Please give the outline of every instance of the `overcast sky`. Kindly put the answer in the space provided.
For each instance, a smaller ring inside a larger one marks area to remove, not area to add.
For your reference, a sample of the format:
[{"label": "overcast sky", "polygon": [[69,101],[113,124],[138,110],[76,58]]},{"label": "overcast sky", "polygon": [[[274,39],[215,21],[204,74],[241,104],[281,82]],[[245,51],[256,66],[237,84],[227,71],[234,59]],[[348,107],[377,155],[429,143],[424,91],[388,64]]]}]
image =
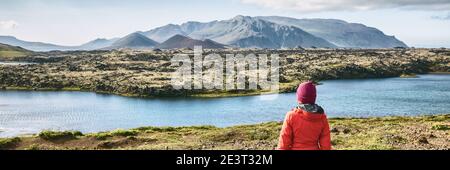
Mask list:
[{"label": "overcast sky", "polygon": [[369,1],[357,0],[189,0],[105,0],[0,0],[0,35],[12,35],[24,40],[46,42],[64,45],[78,45],[97,38],[109,38],[120,37],[135,31],[144,31],[171,23],[178,24],[188,21],[207,21],[228,19],[237,15],[260,16],[274,15],[301,18],[327,18],[340,19],[350,22],[360,23],[379,29],[388,35],[393,35],[410,46],[421,47],[450,47],[450,0],[373,0]]}]

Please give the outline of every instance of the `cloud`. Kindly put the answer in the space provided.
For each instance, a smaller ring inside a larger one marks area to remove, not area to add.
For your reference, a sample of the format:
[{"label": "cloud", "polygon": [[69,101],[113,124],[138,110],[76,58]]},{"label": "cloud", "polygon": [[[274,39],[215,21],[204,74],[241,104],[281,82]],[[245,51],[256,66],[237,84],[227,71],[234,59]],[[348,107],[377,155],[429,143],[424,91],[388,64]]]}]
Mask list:
[{"label": "cloud", "polygon": [[16,21],[12,20],[7,20],[9,21],[0,21],[0,29],[8,30],[10,29],[14,29],[19,25]]},{"label": "cloud", "polygon": [[333,11],[352,11],[371,10],[380,9],[397,8],[413,10],[450,10],[450,0],[384,0],[372,0],[368,1],[360,0],[241,0],[241,2],[249,4],[254,4],[270,8],[285,10],[295,10],[301,12],[310,12]]}]

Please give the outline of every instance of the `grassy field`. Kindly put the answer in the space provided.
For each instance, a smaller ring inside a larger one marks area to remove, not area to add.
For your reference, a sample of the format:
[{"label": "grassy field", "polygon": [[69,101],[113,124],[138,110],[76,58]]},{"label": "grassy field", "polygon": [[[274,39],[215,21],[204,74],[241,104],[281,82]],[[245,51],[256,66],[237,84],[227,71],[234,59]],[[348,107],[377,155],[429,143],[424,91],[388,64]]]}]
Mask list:
[{"label": "grassy field", "polygon": [[30,55],[32,52],[28,50],[24,49],[20,47],[12,46],[4,44],[0,44],[0,57],[11,58],[16,57],[20,57]]},{"label": "grassy field", "polygon": [[[267,123],[219,128],[211,126],[179,127],[144,127],[133,129],[86,134],[74,131],[57,132],[53,131],[45,131],[33,136],[0,139],[0,149],[39,150],[48,150],[99,149],[131,149],[135,150],[148,149],[156,149],[160,150],[173,149],[193,150],[204,149],[209,150],[213,149],[250,150],[256,149],[260,150],[275,149],[281,125],[280,121]],[[426,149],[430,150],[439,149],[450,149],[450,113],[445,115],[410,117],[355,118],[333,118],[329,120],[331,127],[333,149],[381,150],[402,149]]]},{"label": "grassy field", "polygon": [[0,57],[16,57],[25,56],[29,54],[29,53],[18,51],[0,51]]}]

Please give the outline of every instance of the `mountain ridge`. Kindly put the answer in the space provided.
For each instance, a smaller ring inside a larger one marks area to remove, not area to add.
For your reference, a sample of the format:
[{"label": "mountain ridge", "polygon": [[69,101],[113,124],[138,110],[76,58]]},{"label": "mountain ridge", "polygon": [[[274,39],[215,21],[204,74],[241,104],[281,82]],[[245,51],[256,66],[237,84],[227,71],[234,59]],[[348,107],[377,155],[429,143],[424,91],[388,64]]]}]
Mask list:
[{"label": "mountain ridge", "polygon": [[381,31],[376,28],[367,26],[363,24],[357,23],[350,23],[346,21],[342,20],[334,19],[322,19],[318,18],[304,19],[298,19],[289,17],[273,16],[258,16],[258,18],[279,24],[284,25],[294,26],[302,29],[318,37],[325,39],[334,44],[340,47],[349,48],[381,48],[404,47],[408,47],[405,43],[397,39],[393,36],[386,35]]},{"label": "mountain ridge", "polygon": [[42,51],[61,50],[67,50],[73,48],[69,46],[64,46],[47,43],[39,42],[35,42],[20,40],[13,36],[0,36],[0,43],[7,44],[13,46],[20,46],[20,47],[34,51]]},{"label": "mountain ridge", "polygon": [[[303,47],[306,48],[312,47],[331,48],[385,48],[408,47],[405,43],[399,40],[394,36],[385,35],[381,30],[358,23],[350,23],[345,20],[312,18],[313,19],[299,19],[290,17],[276,16],[257,16],[253,17],[249,16],[238,15],[230,19],[224,20],[216,20],[208,22],[189,21],[181,24],[169,24],[146,31],[138,31],[121,38],[105,39],[96,39],[78,46],[62,46],[48,43],[38,42],[31,42],[20,40],[12,36],[0,36],[0,43],[23,47],[35,51],[70,50],[85,50],[108,49],[125,48],[129,47],[134,48],[152,48],[176,35],[180,35],[188,37],[194,40],[198,40],[197,44],[208,39],[212,41],[227,47],[254,48],[269,48],[273,49]],[[134,36],[138,44],[133,44],[133,41],[124,42],[127,36],[137,34],[144,36]],[[120,39],[122,44],[118,43]]]},{"label": "mountain ridge", "polygon": [[[310,47],[314,46],[319,47],[329,47],[331,48],[338,47],[321,38],[316,37],[296,27],[274,24],[274,23],[258,19],[252,17],[240,15],[228,20],[214,21],[205,23],[197,22],[188,22],[178,25],[170,24],[147,31],[142,33],[148,37],[157,37],[162,39],[166,36],[173,36],[172,34],[178,33],[178,34],[191,37],[198,40],[210,39],[219,43],[244,48],[291,48],[299,46]],[[160,32],[164,32],[166,34],[157,34]]]}]

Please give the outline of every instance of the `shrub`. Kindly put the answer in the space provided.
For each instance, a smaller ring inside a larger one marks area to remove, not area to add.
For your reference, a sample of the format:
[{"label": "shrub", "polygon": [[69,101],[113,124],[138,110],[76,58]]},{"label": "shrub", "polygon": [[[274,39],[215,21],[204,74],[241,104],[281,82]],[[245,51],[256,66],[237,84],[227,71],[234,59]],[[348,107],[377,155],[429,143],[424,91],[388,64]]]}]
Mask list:
[{"label": "shrub", "polygon": [[55,131],[43,131],[37,135],[44,140],[52,140],[69,139],[74,139],[79,136],[83,136],[83,134],[79,131],[65,131],[61,132]]},{"label": "shrub", "polygon": [[119,130],[115,130],[111,132],[111,135],[114,136],[125,136],[123,137],[132,136],[136,136],[138,133],[138,131],[134,130],[127,130],[117,129]]},{"label": "shrub", "polygon": [[185,127],[186,129],[201,130],[208,130],[217,129],[217,127],[208,125],[203,125],[205,126],[199,126]]},{"label": "shrub", "polygon": [[0,149],[5,149],[13,146],[19,142],[21,141],[21,139],[17,137],[13,138],[10,138],[0,139]]},{"label": "shrub", "polygon": [[181,129],[183,128],[171,127],[139,127],[141,128],[137,128],[134,130],[143,131],[147,131],[162,132],[170,132],[178,130],[176,129]]},{"label": "shrub", "polygon": [[249,135],[250,135],[250,139],[255,140],[266,140],[272,137],[275,133],[275,131],[273,131],[273,132],[267,129],[256,129],[252,131]]},{"label": "shrub", "polygon": [[216,131],[218,132],[204,134],[202,138],[205,140],[211,141],[214,142],[224,142],[228,141],[237,140],[241,137],[238,137],[243,135],[235,131],[231,130],[226,130],[224,131]]},{"label": "shrub", "polygon": [[100,140],[105,140],[109,137],[112,137],[112,135],[108,133],[97,133],[92,135],[95,139]]},{"label": "shrub", "polygon": [[431,127],[433,128],[431,129],[436,130],[450,130],[450,126],[446,125],[435,125]]},{"label": "shrub", "polygon": [[25,150],[39,150],[42,149],[38,146],[40,145],[34,144],[31,145],[25,148]]}]

